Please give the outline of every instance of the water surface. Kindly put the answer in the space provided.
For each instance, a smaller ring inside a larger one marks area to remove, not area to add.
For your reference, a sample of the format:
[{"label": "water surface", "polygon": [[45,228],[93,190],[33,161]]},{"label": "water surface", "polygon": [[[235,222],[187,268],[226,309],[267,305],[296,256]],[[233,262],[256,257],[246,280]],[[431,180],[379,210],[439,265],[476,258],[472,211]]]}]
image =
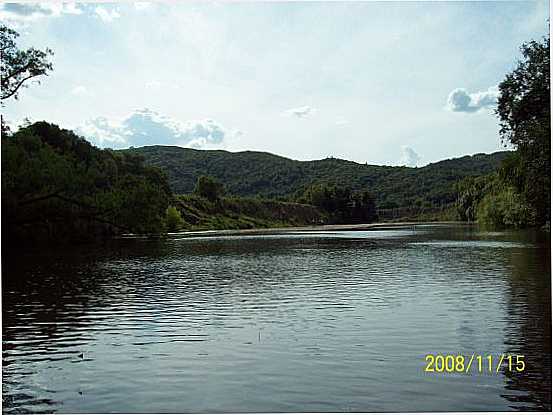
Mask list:
[{"label": "water surface", "polygon": [[[175,235],[164,241],[125,238],[100,249],[87,247],[11,258],[3,264],[3,401],[5,412],[231,412],[458,411],[551,410],[551,317],[549,240],[535,232],[484,232],[472,227],[418,226],[414,229],[280,233],[276,235],[190,236]],[[454,354],[524,354],[527,368],[522,374],[505,370],[492,374],[425,374],[424,356],[429,353]]]}]

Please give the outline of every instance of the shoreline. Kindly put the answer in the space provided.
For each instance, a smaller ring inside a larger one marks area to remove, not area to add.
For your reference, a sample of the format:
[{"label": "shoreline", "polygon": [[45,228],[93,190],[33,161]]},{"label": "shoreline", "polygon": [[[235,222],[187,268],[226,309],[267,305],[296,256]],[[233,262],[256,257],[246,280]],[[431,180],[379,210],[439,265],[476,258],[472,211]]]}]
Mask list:
[{"label": "shoreline", "polygon": [[[282,234],[300,232],[320,232],[343,231],[356,231],[385,230],[407,228],[415,228],[418,226],[438,226],[459,225],[470,226],[471,223],[459,221],[440,221],[438,222],[383,222],[364,224],[333,224],[325,225],[297,226],[270,228],[233,229],[186,231],[167,233],[167,237],[183,236],[183,237],[206,236],[214,236],[255,235],[263,235]],[[155,237],[152,235],[125,234],[115,239],[128,238],[148,238]]]}]

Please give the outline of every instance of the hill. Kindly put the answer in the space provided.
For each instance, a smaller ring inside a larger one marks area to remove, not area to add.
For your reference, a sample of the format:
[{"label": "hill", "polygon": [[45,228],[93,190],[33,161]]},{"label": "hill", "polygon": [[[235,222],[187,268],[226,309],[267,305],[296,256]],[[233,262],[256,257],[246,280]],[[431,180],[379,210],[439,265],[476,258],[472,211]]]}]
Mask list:
[{"label": "hill", "polygon": [[332,158],[310,161],[297,161],[269,153],[248,151],[234,153],[220,150],[197,150],[172,146],[147,146],[123,151],[141,154],[147,164],[161,168],[167,175],[173,192],[183,194],[192,192],[197,179],[201,175],[212,176],[222,182],[229,194],[240,196],[261,196],[267,198],[288,199],[311,184],[317,182],[329,182],[351,187],[355,190],[368,189],[374,194],[379,209],[389,209],[403,207],[433,208],[450,204],[456,200],[454,184],[466,177],[487,174],[496,170],[500,163],[510,152],[504,151],[488,154],[478,154],[445,160],[419,168],[368,165],[340,159]]}]

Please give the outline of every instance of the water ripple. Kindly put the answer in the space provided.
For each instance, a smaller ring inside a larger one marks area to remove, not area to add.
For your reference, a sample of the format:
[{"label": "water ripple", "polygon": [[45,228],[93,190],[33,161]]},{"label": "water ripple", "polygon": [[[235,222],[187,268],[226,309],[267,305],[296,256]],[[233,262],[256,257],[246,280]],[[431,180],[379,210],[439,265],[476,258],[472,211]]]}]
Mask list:
[{"label": "water ripple", "polygon": [[[179,236],[161,242],[127,238],[104,250],[51,253],[24,259],[4,270],[3,325],[3,402],[5,412],[263,412],[418,411],[550,409],[551,372],[550,277],[548,242],[528,233],[488,233],[465,227],[421,227],[397,230],[281,233],[277,235]],[[429,376],[422,371],[426,353],[468,353],[519,353],[529,357],[528,369],[521,377],[505,371],[493,376]]]}]

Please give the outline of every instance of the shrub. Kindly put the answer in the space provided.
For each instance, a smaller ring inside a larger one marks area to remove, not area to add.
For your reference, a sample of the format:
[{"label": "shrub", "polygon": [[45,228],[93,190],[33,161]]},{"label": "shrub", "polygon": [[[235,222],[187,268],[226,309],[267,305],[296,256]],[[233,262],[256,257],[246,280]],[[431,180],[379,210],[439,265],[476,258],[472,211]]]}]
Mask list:
[{"label": "shrub", "polygon": [[180,230],[184,225],[184,221],[180,213],[177,208],[173,206],[169,206],[166,211],[166,224],[168,232],[174,232]]},{"label": "shrub", "polygon": [[536,212],[524,199],[524,198],[511,187],[507,187],[496,193],[486,195],[479,204],[477,210],[477,222],[485,226],[501,228],[506,227],[511,227],[518,228],[535,225]]}]

